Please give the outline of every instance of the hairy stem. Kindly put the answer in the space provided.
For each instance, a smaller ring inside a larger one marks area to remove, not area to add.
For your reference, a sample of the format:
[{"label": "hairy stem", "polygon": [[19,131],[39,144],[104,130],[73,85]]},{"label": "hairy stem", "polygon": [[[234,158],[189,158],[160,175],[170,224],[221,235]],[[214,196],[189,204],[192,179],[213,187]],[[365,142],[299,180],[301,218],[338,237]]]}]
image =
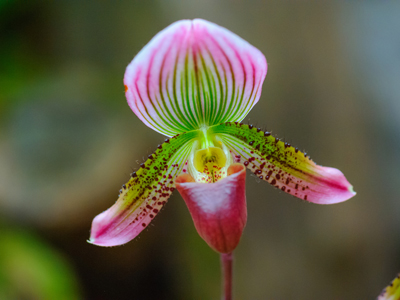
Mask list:
[{"label": "hairy stem", "polygon": [[232,280],[233,274],[232,270],[233,260],[233,254],[232,252],[230,253],[221,253],[221,263],[222,271],[223,291],[223,295],[222,299],[225,300],[232,300]]}]

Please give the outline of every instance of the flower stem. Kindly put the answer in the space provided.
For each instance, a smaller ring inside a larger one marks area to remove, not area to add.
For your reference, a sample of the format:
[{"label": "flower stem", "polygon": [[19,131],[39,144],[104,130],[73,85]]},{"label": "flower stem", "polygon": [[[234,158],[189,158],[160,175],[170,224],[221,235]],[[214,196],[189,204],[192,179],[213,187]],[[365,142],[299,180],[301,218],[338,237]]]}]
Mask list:
[{"label": "flower stem", "polygon": [[222,299],[225,300],[232,300],[232,280],[233,274],[232,270],[233,260],[233,254],[232,252],[230,253],[221,253],[221,263],[222,271],[223,291],[223,295]]}]

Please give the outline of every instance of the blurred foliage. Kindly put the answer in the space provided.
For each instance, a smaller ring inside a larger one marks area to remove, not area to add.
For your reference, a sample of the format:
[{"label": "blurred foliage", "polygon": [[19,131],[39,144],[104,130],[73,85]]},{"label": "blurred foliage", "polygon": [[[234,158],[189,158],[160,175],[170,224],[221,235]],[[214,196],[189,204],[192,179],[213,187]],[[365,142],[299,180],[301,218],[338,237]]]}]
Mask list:
[{"label": "blurred foliage", "polygon": [[25,230],[15,229],[9,229],[2,226],[0,230],[0,299],[6,300],[29,299],[81,299],[77,280],[73,271],[66,259],[50,246],[39,238]]}]

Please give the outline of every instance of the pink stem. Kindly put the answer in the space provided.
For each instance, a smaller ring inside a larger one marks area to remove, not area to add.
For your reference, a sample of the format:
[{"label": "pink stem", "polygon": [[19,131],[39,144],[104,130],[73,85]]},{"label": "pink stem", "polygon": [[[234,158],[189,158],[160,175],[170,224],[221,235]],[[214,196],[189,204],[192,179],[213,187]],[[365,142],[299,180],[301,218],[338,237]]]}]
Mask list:
[{"label": "pink stem", "polygon": [[233,254],[232,252],[230,253],[221,253],[221,262],[222,270],[223,290],[223,300],[232,300],[232,279],[233,271],[232,273],[233,258]]}]

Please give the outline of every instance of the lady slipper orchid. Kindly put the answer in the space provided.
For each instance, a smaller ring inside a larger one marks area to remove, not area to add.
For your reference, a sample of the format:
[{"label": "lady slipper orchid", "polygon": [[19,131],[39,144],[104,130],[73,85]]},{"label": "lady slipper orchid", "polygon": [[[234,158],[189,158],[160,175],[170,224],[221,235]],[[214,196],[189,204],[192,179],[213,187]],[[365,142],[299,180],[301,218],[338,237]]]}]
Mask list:
[{"label": "lady slipper orchid", "polygon": [[283,191],[306,201],[321,204],[330,204],[344,201],[355,195],[350,184],[339,170],[317,165],[296,148],[251,125],[240,123],[259,100],[264,79],[267,72],[267,63],[263,54],[247,42],[226,29],[203,19],[177,21],[157,34],[136,56],[126,69],[124,80],[127,101],[134,113],[149,127],[170,138],[157,148],[123,186],[116,204],[93,219],[90,242],[102,246],[113,246],[126,243],[135,238],[152,220],[166,203],[172,192],[177,188],[187,205],[199,235],[215,250],[222,253],[229,253],[237,246],[247,219],[245,188],[246,167],[262,179]]}]

